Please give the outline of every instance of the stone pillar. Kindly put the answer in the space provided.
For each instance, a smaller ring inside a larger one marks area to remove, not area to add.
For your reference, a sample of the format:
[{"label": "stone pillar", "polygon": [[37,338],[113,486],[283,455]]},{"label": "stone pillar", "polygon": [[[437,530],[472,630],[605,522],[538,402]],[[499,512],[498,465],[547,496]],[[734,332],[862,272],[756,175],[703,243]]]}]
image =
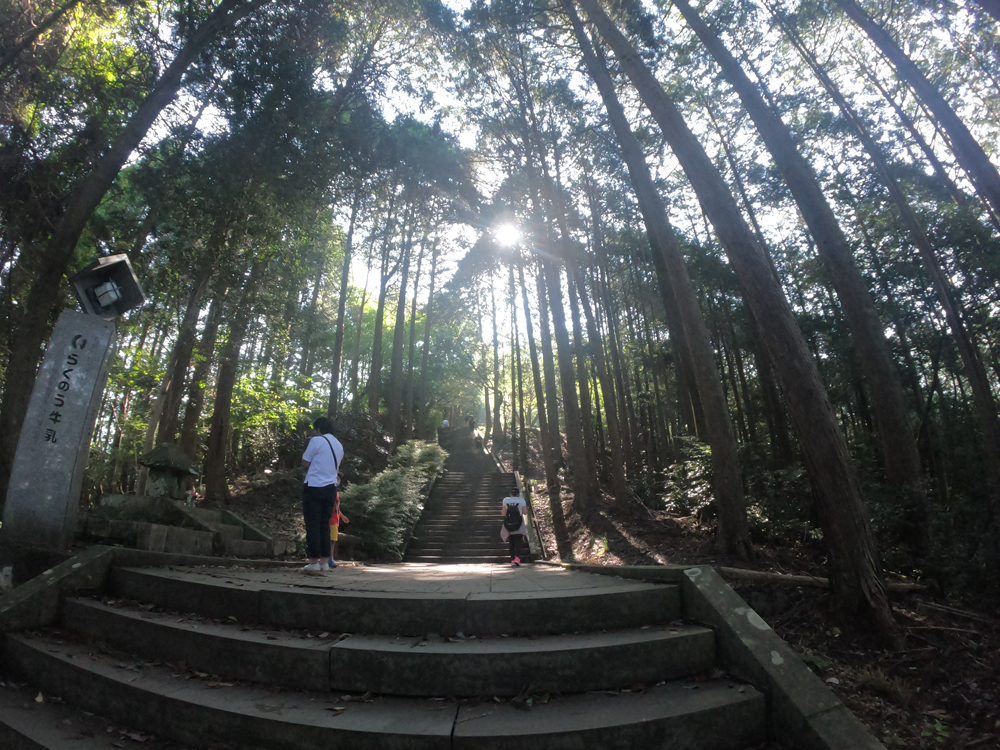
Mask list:
[{"label": "stone pillar", "polygon": [[4,509],[2,531],[4,542],[63,551],[71,546],[75,531],[77,511],[95,422],[114,352],[115,322],[67,309],[59,316],[34,386],[15,455]]}]

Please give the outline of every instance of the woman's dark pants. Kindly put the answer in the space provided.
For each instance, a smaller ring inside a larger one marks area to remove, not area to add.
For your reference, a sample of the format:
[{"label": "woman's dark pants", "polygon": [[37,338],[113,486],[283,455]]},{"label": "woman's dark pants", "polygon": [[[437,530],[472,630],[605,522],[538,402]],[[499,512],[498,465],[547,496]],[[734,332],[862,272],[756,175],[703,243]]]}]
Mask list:
[{"label": "woman's dark pants", "polygon": [[331,543],[329,525],[335,502],[337,490],[337,485],[330,485],[323,487],[303,486],[303,512],[306,534],[307,557],[326,559],[330,557]]},{"label": "woman's dark pants", "polygon": [[518,548],[523,541],[525,549],[528,547],[526,537],[521,534],[510,534],[508,537],[508,541],[510,556],[512,560],[516,557],[519,557]]}]

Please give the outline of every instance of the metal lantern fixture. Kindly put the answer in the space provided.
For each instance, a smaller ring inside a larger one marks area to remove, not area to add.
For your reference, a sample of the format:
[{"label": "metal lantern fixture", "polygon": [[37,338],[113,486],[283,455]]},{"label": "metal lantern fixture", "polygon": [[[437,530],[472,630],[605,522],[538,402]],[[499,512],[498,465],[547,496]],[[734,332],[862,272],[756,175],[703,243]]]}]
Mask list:
[{"label": "metal lantern fixture", "polygon": [[98,316],[107,320],[113,320],[128,311],[144,304],[145,299],[127,256],[123,253],[98,258],[69,279],[81,307],[85,313]]}]

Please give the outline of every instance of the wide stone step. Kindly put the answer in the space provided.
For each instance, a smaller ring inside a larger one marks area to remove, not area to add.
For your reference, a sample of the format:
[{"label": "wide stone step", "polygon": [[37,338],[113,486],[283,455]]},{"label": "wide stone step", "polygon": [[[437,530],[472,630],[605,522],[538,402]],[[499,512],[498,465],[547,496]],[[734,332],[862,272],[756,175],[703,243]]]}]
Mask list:
[{"label": "wide stone step", "polygon": [[505,562],[508,560],[504,556],[499,554],[489,555],[479,555],[475,554],[463,555],[434,555],[430,554],[410,555],[409,554],[404,557],[404,562],[434,564],[445,564],[449,565],[466,564],[484,564]]},{"label": "wide stone step", "polygon": [[424,538],[464,538],[499,539],[500,524],[491,524],[487,526],[472,527],[464,529],[460,527],[434,527],[428,526],[414,528],[413,537]]},{"label": "wide stone step", "polygon": [[[368,590],[339,590],[324,588],[323,576],[301,576],[302,584],[231,579],[178,570],[116,568],[111,571],[111,588],[116,595],[179,613],[193,613],[224,621],[233,616],[239,623],[305,630],[398,635],[452,634],[461,632],[467,635],[540,634],[608,630],[669,623],[681,617],[680,589],[671,585],[601,581],[596,588],[569,587],[558,590],[514,590],[515,572],[511,570],[511,593],[494,591],[432,590],[425,592],[380,592]],[[518,571],[518,576],[541,576],[540,580],[563,580],[546,571]]]},{"label": "wide stone step", "polygon": [[[124,748],[123,739],[116,730],[113,735],[107,733],[108,720],[61,702],[47,700],[43,694],[43,701],[37,701],[38,688],[28,685],[15,685],[6,675],[6,679],[0,685],[0,748],[7,750],[110,750],[112,740]],[[149,738],[134,727],[129,728],[145,740]]]},{"label": "wide stone step", "polygon": [[265,629],[248,629],[110,605],[88,599],[66,600],[62,625],[91,639],[146,658],[186,664],[190,668],[232,679],[268,683],[304,690],[390,694],[417,696],[514,696],[530,685],[536,691],[564,693],[619,688],[688,676],[710,670],[715,660],[713,631],[702,627],[662,626],[597,633],[524,637],[459,638],[436,636],[404,637],[326,633],[324,638],[295,637]]},{"label": "wide stone step", "polygon": [[417,527],[411,536],[418,538],[457,538],[480,539],[500,539],[500,524],[490,524],[489,526],[469,527],[465,528],[459,527]]},{"label": "wide stone step", "polygon": [[534,699],[530,710],[524,710],[519,703],[460,705],[453,735],[452,750],[523,750],[528,747],[556,750],[740,750],[763,742],[766,734],[765,697],[752,687],[725,680],[711,680],[698,683],[670,682],[637,692],[623,691],[606,694],[590,694]]},{"label": "wide stone step", "polygon": [[495,534],[477,539],[459,536],[455,537],[430,537],[420,536],[413,539],[407,549],[407,554],[412,554],[422,549],[432,548],[439,549],[444,547],[476,549],[492,551],[502,551],[507,549],[507,545],[503,543]]},{"label": "wide stone step", "polygon": [[422,750],[450,750],[457,704],[426,699],[379,697],[369,702],[348,702],[327,693],[276,691],[273,687],[236,685],[169,667],[153,666],[145,661],[104,654],[84,646],[10,634],[4,640],[4,666],[28,677],[44,694],[55,695],[83,709],[201,749],[219,743],[242,748],[266,748],[270,750],[329,750],[335,748]]},{"label": "wide stone step", "polygon": [[475,552],[486,553],[504,553],[509,547],[498,541],[484,541],[480,543],[473,543],[456,540],[448,542],[425,540],[421,542],[414,541],[408,548],[407,554],[411,555],[421,553],[425,553],[432,550],[437,552],[470,554]]},{"label": "wide stone step", "polygon": [[[669,682],[638,691],[615,691],[554,697],[532,692],[532,710],[525,710],[523,703],[487,701],[456,704],[448,701],[378,696],[349,701],[342,696],[236,684],[120,655],[106,655],[88,647],[52,639],[9,635],[4,644],[5,667],[29,676],[38,690],[114,720],[201,749],[216,743],[273,750],[328,750],[332,748],[411,750],[522,750],[529,747],[550,750],[630,750],[652,748],[679,750],[738,750],[765,740],[765,713],[763,696],[751,687],[729,680],[685,681]],[[76,744],[34,744],[26,747],[87,748]]]}]

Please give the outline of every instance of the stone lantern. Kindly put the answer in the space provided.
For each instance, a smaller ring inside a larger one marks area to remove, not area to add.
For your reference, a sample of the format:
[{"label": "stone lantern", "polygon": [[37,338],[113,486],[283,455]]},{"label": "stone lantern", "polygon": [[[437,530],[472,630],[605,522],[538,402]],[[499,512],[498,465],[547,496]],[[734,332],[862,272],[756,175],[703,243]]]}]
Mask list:
[{"label": "stone lantern", "polygon": [[186,491],[186,478],[198,473],[194,466],[194,461],[177,445],[170,443],[164,443],[139,458],[139,464],[149,468],[149,476],[146,487],[146,496],[157,498],[184,499]]}]

